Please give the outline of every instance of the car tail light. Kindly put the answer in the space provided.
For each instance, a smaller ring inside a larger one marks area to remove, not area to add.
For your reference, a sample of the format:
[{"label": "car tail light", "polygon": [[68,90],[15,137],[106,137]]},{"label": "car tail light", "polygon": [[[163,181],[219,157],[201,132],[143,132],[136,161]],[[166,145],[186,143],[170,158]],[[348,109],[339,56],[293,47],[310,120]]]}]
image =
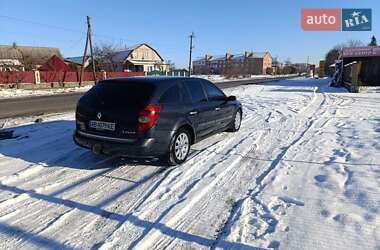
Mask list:
[{"label": "car tail light", "polygon": [[147,131],[153,127],[156,123],[160,115],[161,110],[161,106],[159,105],[148,105],[143,110],[139,112],[138,121],[138,130],[139,132],[143,132]]}]

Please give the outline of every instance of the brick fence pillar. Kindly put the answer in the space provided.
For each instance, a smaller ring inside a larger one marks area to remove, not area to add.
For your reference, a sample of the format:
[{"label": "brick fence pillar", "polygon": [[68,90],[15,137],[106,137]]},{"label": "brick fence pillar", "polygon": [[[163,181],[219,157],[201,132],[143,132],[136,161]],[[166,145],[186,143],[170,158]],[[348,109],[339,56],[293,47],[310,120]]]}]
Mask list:
[{"label": "brick fence pillar", "polygon": [[35,84],[40,84],[41,82],[40,73],[37,69],[34,73],[35,79]]}]

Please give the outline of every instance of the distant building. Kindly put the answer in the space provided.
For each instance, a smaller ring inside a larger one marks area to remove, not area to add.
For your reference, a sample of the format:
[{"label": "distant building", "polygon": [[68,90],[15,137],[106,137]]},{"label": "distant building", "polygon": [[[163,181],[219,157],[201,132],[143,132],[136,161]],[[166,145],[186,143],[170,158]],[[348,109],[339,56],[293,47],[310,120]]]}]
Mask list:
[{"label": "distant building", "polygon": [[43,65],[51,58],[55,55],[56,57],[63,58],[58,48],[39,47],[25,46],[19,46],[15,44],[13,45],[0,45],[0,71],[20,71],[37,69]]},{"label": "distant building", "polygon": [[207,54],[203,57],[199,57],[195,59],[192,63],[193,67],[193,71],[192,69],[193,74],[199,74],[197,75],[205,74],[209,74],[211,69],[210,68],[210,62],[213,57],[211,55],[207,55]]},{"label": "distant building", "polygon": [[212,74],[235,75],[255,75],[268,74],[272,73],[272,55],[268,52],[246,52],[243,54],[237,54],[235,55],[227,53],[222,56],[216,56],[206,55],[193,61],[193,74]]}]

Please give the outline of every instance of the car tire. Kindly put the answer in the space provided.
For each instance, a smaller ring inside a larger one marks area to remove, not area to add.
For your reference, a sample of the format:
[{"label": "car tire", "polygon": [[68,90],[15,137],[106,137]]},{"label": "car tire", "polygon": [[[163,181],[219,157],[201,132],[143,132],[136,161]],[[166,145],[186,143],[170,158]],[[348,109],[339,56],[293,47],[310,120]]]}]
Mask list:
[{"label": "car tire", "polygon": [[182,128],[175,133],[171,139],[168,155],[166,157],[166,162],[171,166],[173,166],[181,164],[186,161],[187,158],[190,151],[190,148],[191,138],[189,133],[186,129]]},{"label": "car tire", "polygon": [[241,109],[238,109],[235,114],[233,120],[230,125],[230,127],[226,130],[229,132],[235,132],[239,130],[241,125],[242,117],[242,113]]}]

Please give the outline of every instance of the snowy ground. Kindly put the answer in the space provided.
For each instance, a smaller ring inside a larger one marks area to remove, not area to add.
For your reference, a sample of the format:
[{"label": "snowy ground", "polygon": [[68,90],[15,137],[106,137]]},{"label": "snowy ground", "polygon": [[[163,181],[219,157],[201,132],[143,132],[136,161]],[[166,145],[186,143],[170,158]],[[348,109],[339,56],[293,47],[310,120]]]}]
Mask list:
[{"label": "snowy ground", "polygon": [[244,76],[238,77],[226,78],[226,76],[220,75],[193,75],[193,77],[197,77],[209,80],[217,83],[220,82],[234,81],[238,80],[249,79],[264,79],[280,77],[286,77],[297,76],[293,74],[294,75],[251,75],[247,77],[242,77]]},{"label": "snowy ground", "polygon": [[31,90],[19,89],[0,89],[0,99],[11,98],[15,98],[31,96],[42,96],[67,93],[81,92],[85,92],[89,90],[92,86],[93,85],[88,85],[86,86],[80,87],[66,88],[62,88],[42,89]]},{"label": "snowy ground", "polygon": [[[74,125],[72,113],[49,118],[44,123],[23,125],[12,128],[17,138],[0,141],[0,249],[211,249],[380,249],[380,94],[352,94],[327,87],[327,80],[312,80],[296,79],[258,85],[244,86],[228,90],[229,94],[237,95],[244,105],[244,122],[239,132],[217,134],[193,146],[190,158],[185,164],[174,168],[162,168],[154,162],[115,159],[111,157],[97,156],[74,145],[71,138]],[[7,127],[17,124],[9,120]]]}]

